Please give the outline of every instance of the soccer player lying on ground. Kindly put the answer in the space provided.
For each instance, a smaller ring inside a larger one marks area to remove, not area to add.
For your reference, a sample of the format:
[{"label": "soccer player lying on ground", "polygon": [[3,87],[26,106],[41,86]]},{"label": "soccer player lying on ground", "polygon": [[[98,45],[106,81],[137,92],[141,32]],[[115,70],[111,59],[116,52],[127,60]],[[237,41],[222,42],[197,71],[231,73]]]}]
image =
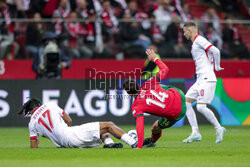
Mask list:
[{"label": "soccer player lying on ground", "polygon": [[[179,89],[175,87],[163,85],[159,83],[162,79],[164,79],[167,74],[169,70],[167,66],[160,60],[157,57],[153,50],[147,48],[146,53],[148,55],[148,59],[156,63],[160,70],[157,75],[153,77],[144,83],[140,89],[138,82],[132,79],[126,80],[123,85],[123,89],[125,89],[129,95],[135,98],[134,102],[132,106],[132,112],[135,119],[136,117],[136,129],[138,137],[138,144],[137,148],[142,148],[143,146],[148,147],[155,146],[156,141],[161,137],[162,133],[162,129],[169,128],[184,116],[186,112],[185,96],[183,92]],[[151,137],[144,140],[144,118],[143,113],[147,113],[161,117],[161,118],[154,123],[152,129],[152,133]]]},{"label": "soccer player lying on ground", "polygon": [[133,148],[136,148],[137,142],[131,137],[121,129],[111,122],[95,122],[91,123],[83,124],[79,126],[74,126],[70,127],[72,122],[70,116],[65,113],[57,104],[49,102],[42,105],[40,101],[32,98],[24,104],[19,114],[27,117],[31,117],[29,124],[30,140],[31,148],[38,148],[38,142],[39,144],[38,135],[39,134],[42,136],[50,139],[57,147],[76,148],[88,148],[97,146],[101,145],[101,140],[105,143],[104,148],[121,148],[123,147],[122,143],[114,143],[110,135],[111,134],[115,137],[123,141],[128,144]]}]

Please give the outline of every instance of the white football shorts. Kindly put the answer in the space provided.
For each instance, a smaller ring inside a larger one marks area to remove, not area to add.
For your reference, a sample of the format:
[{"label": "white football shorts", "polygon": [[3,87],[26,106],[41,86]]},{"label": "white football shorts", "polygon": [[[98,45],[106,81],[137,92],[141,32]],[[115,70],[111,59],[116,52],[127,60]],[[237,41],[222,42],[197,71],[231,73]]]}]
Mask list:
[{"label": "white football shorts", "polygon": [[100,126],[99,122],[94,122],[92,123],[88,123],[77,126],[70,127],[69,133],[68,135],[69,147],[78,148],[89,148],[98,146],[102,144],[101,140],[100,139]]},{"label": "white football shorts", "polygon": [[197,80],[191,87],[188,91],[185,96],[188,98],[197,100],[197,103],[203,103],[210,104],[213,99],[215,93],[216,85],[216,81],[209,81],[201,80]]}]

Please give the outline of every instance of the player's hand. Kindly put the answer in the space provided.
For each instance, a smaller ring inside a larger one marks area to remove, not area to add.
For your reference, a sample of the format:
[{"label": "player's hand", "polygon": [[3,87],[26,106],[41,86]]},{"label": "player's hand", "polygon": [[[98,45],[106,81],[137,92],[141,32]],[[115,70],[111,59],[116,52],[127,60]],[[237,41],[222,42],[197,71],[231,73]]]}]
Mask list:
[{"label": "player's hand", "polygon": [[221,71],[225,69],[219,66],[217,67],[215,67],[216,72],[217,71]]},{"label": "player's hand", "polygon": [[67,63],[65,62],[61,62],[60,65],[61,68],[66,68],[67,67]]},{"label": "player's hand", "polygon": [[157,59],[157,56],[155,52],[151,49],[147,49],[146,52],[147,56],[148,54],[148,59],[153,62],[155,59],[156,57]]}]

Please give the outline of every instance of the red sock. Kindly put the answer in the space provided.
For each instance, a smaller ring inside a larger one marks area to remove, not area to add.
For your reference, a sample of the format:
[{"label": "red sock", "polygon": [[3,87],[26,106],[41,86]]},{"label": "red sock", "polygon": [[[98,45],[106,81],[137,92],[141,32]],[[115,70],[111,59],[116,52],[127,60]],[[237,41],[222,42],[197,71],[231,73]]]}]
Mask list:
[{"label": "red sock", "polygon": [[162,134],[162,130],[161,132],[157,134],[153,134],[152,132],[151,136],[153,139],[154,144],[161,136]]}]

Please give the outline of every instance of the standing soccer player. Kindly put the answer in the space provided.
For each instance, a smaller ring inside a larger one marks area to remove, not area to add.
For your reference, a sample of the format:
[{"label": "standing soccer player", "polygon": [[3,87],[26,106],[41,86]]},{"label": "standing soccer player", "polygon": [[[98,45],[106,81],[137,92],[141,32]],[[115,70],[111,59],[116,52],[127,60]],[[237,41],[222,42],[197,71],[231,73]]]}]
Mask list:
[{"label": "standing soccer player", "polygon": [[[136,129],[138,137],[138,144],[137,148],[142,148],[144,144],[147,147],[151,147],[155,146],[156,141],[160,138],[162,133],[162,129],[168,128],[175,124],[179,120],[184,116],[186,112],[185,95],[180,89],[173,87],[160,84],[161,79],[164,79],[169,70],[167,66],[160,60],[157,57],[153,50],[147,49],[146,53],[150,61],[154,61],[159,68],[159,71],[156,76],[153,77],[144,83],[141,88],[135,80],[131,79],[124,81],[123,87],[127,92],[131,96],[135,98],[134,102],[132,106],[132,111],[133,115],[136,120]],[[148,113],[157,116],[162,117],[154,123],[152,129],[152,133],[151,137],[144,140],[144,117],[143,113]]]},{"label": "standing soccer player", "polygon": [[24,104],[19,114],[26,117],[30,116],[31,117],[29,125],[30,136],[30,140],[31,148],[38,148],[38,142],[39,144],[38,135],[39,134],[42,136],[50,139],[57,147],[76,148],[89,148],[101,145],[101,140],[105,143],[104,148],[121,148],[123,147],[122,143],[114,143],[110,135],[110,134],[130,145],[132,148],[136,148],[137,144],[136,141],[121,129],[111,122],[94,122],[71,127],[71,119],[57,104],[49,102],[42,105],[40,101],[32,98]]},{"label": "standing soccer player", "polygon": [[214,66],[216,71],[220,71],[224,69],[220,67],[220,51],[208,41],[203,37],[198,34],[198,26],[193,22],[188,22],[183,26],[184,35],[187,39],[193,42],[191,51],[194,62],[195,62],[197,79],[194,85],[190,88],[186,94],[186,104],[187,110],[186,114],[189,122],[192,128],[192,134],[186,139],[182,141],[185,143],[191,143],[195,141],[199,141],[202,139],[201,135],[199,131],[195,113],[192,107],[192,103],[197,100],[197,110],[204,115],[209,122],[214,125],[216,132],[216,143],[220,143],[223,139],[223,136],[225,132],[225,128],[220,125],[213,112],[208,108],[207,109],[207,104],[210,104],[214,96],[216,85],[217,80],[214,71]]}]

